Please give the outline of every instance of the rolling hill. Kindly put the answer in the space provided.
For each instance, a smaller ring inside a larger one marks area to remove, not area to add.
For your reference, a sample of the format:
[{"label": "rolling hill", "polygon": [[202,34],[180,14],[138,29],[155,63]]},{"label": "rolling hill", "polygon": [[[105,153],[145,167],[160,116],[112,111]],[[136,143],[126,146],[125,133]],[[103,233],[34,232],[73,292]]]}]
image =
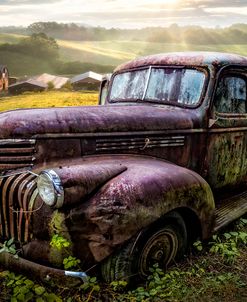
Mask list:
[{"label": "rolling hill", "polygon": [[75,60],[92,62],[102,64],[116,65],[139,56],[165,52],[182,51],[213,51],[238,53],[247,56],[247,45],[225,45],[221,44],[203,45],[196,45],[180,43],[161,43],[138,41],[89,41],[83,42],[58,40],[61,55],[64,60]]},{"label": "rolling hill", "polygon": [[[116,41],[112,40],[106,41],[79,41],[57,40],[60,50],[60,56],[63,61],[79,61],[93,64],[110,65],[115,66],[121,63],[132,59],[139,56],[147,55],[156,53],[178,51],[191,51],[195,50],[202,51],[216,51],[237,53],[247,56],[247,43],[239,45],[235,44],[216,44],[200,45],[181,43],[162,43],[138,41]],[[30,75],[45,72],[55,72],[54,67],[38,58],[30,58],[29,54],[9,53],[0,50],[0,63],[9,65],[10,73],[18,76],[23,75]],[[16,43],[25,36],[14,34],[0,34],[0,44],[5,43]]]}]

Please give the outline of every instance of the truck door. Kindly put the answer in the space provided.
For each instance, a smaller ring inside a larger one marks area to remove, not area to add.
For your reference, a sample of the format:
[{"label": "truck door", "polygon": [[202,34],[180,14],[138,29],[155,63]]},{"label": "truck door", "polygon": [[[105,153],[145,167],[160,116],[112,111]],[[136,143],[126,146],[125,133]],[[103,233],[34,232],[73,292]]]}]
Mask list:
[{"label": "truck door", "polygon": [[247,171],[247,73],[245,69],[238,69],[237,68],[225,70],[220,76],[216,88],[211,111],[211,118],[209,122],[208,141],[206,163],[206,177],[213,189],[219,189],[228,186],[236,186],[246,181]]}]

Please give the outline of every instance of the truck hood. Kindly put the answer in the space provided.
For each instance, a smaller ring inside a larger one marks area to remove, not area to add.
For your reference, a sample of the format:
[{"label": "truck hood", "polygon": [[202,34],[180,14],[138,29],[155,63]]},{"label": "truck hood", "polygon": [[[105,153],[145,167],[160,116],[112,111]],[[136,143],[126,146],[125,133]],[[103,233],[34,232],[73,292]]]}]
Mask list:
[{"label": "truck hood", "polygon": [[139,105],[126,106],[122,105],[114,105],[110,106],[70,107],[58,108],[36,109],[17,110],[0,113],[0,139],[11,138],[30,138],[44,134],[72,133],[98,133],[134,131],[155,131],[198,128],[201,124],[201,110],[178,108],[180,107]]}]

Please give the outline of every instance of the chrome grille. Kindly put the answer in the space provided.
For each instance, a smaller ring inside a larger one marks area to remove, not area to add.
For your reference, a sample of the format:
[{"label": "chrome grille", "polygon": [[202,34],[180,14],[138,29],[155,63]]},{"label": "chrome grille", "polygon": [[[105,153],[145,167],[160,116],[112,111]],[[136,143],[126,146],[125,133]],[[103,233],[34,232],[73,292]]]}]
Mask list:
[{"label": "chrome grille", "polygon": [[30,140],[16,139],[9,139],[5,140],[0,140],[0,171],[9,170],[18,168],[29,167],[33,165],[35,159],[34,155],[35,151],[35,140],[31,139]]},{"label": "chrome grille", "polygon": [[26,242],[30,239],[29,226],[34,200],[37,195],[36,180],[35,182],[36,176],[27,172],[28,173],[17,174],[8,177],[0,176],[0,235],[2,239],[14,238],[22,242]]},{"label": "chrome grille", "polygon": [[167,136],[163,137],[150,137],[128,138],[108,138],[96,139],[96,152],[101,152],[109,150],[130,150],[132,149],[143,150],[147,148],[168,147],[175,147],[182,146],[184,145],[185,137],[183,136]]}]

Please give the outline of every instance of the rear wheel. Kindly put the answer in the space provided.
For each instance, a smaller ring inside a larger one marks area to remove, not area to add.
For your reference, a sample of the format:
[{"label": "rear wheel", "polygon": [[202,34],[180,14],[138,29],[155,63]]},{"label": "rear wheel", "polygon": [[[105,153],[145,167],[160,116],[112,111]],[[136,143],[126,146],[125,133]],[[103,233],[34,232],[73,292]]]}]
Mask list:
[{"label": "rear wheel", "polygon": [[168,265],[181,258],[185,254],[187,246],[187,236],[186,227],[181,215],[175,212],[172,212],[165,216],[160,220],[139,233],[139,234],[124,246],[121,250],[107,258],[102,264],[102,276],[106,282],[110,282],[114,280],[125,280],[129,282],[132,278],[146,278],[149,273],[149,269],[155,264],[158,263],[160,268],[165,270]]}]

